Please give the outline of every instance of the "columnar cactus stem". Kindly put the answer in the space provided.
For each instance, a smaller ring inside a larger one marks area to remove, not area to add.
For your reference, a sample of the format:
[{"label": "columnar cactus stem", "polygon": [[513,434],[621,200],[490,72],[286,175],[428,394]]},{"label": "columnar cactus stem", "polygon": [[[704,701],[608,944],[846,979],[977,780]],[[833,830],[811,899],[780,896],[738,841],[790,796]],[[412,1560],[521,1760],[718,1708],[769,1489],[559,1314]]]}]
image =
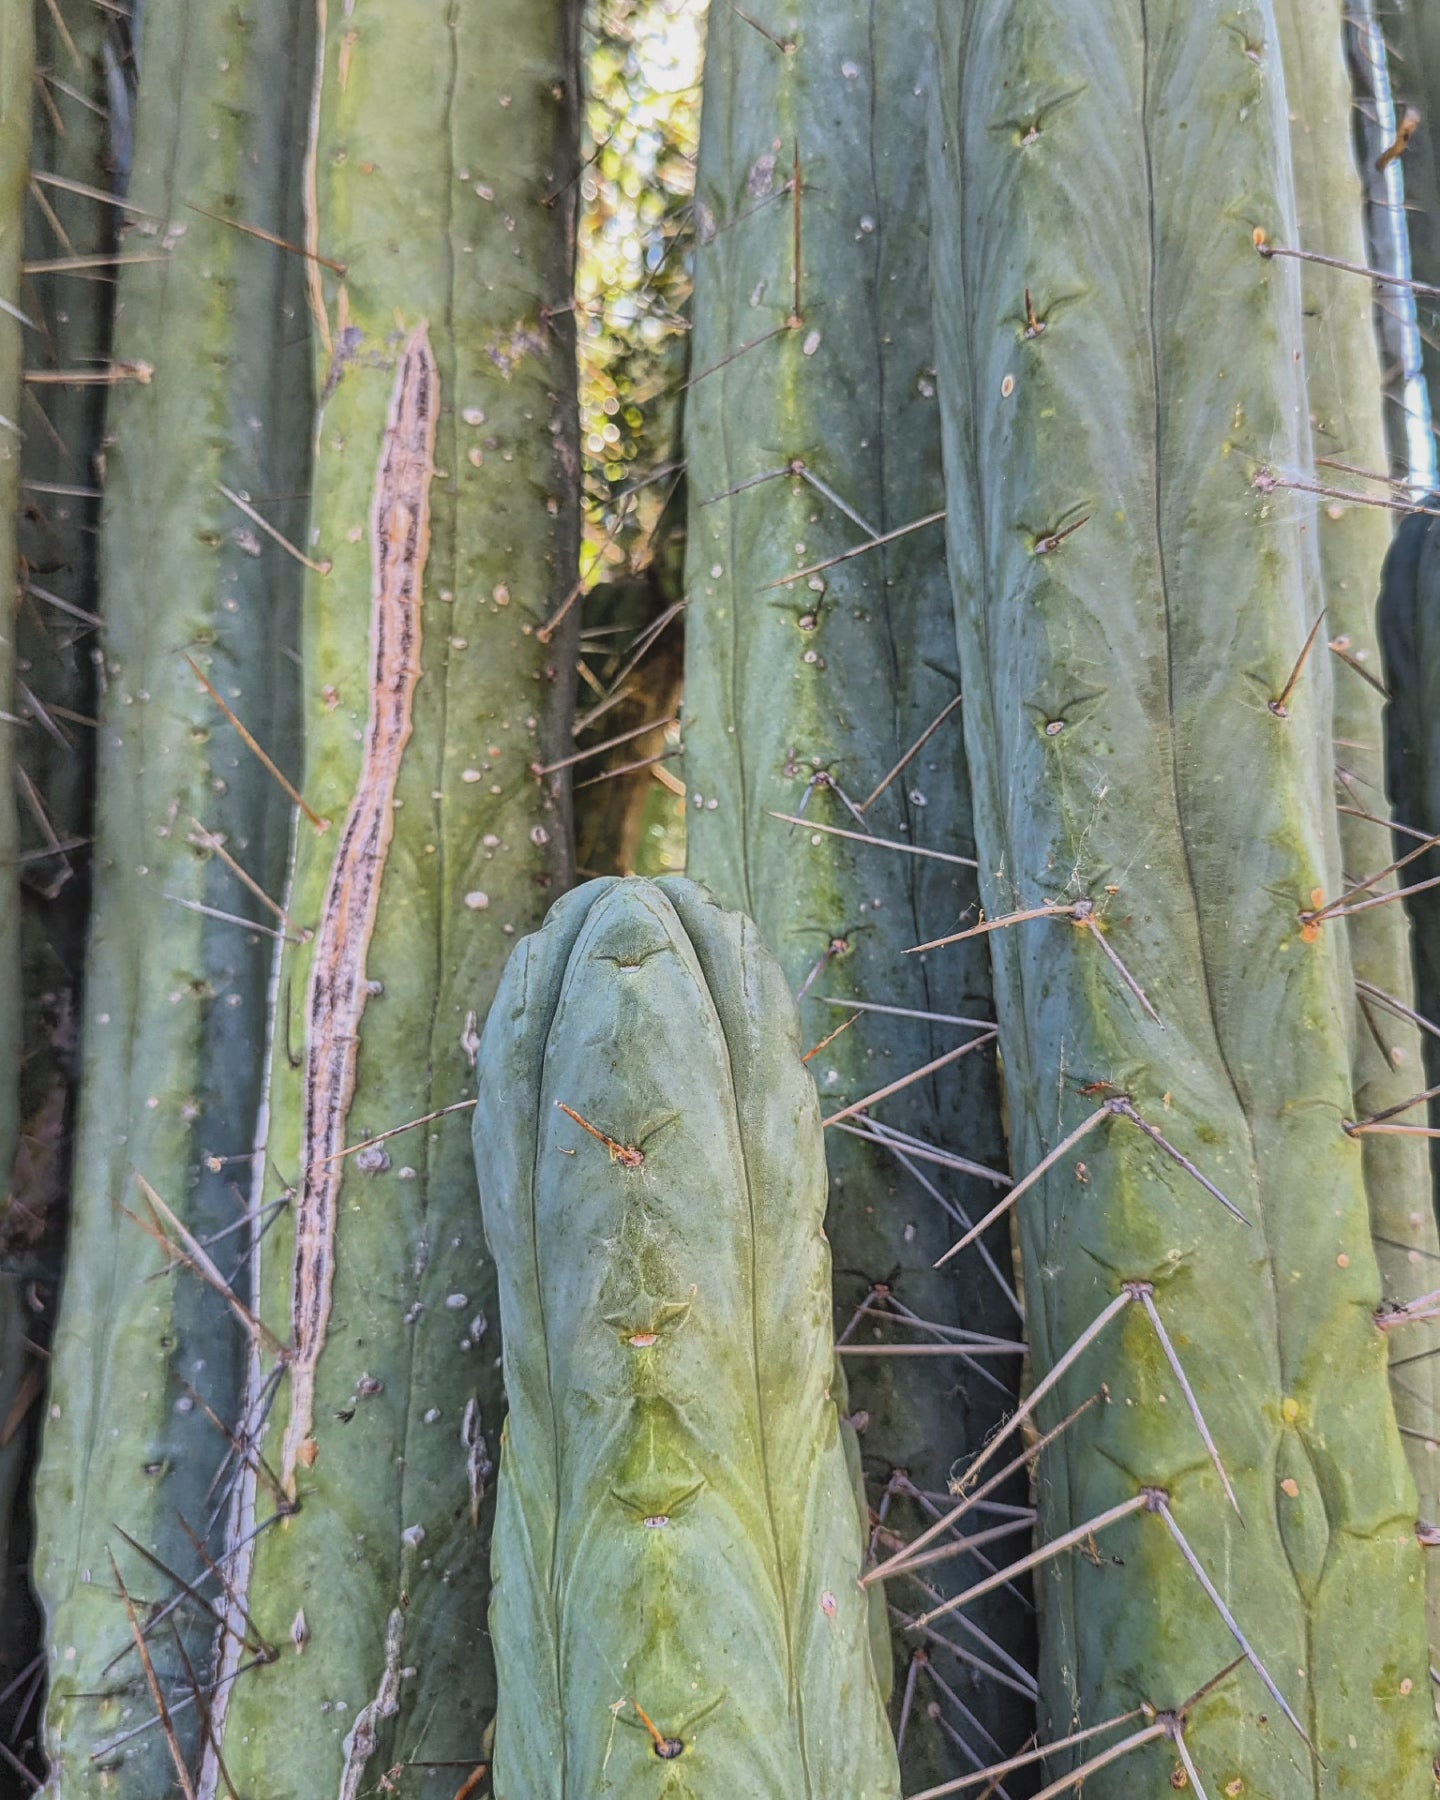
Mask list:
[{"label": "columnar cactus stem", "polygon": [[[220,1754],[206,1757],[199,1793],[225,1794],[223,1766],[241,1791],[291,1796],[368,1794],[396,1762],[466,1770],[483,1763],[495,1687],[485,1617],[492,1466],[503,1411],[494,1276],[483,1250],[466,1118],[457,1113],[389,1134],[472,1097],[479,1029],[515,934],[532,928],[569,877],[567,777],[548,772],[569,755],[575,614],[552,624],[577,575],[578,496],[571,279],[576,164],[575,13],[568,0],[485,0],[457,11],[372,0],[352,12],[322,11],[309,162],[307,244],[333,264],[311,263],[321,378],[303,643],[304,799],[328,830],[300,818],[289,912],[311,935],[284,948],[270,1058],[269,1129],[253,1203],[259,1243],[254,1306],[288,1354],[256,1353],[248,1424],[275,1476],[252,1470],[238,1491],[230,1528],[236,1598],[283,1660],[237,1677],[215,1709]],[[251,1660],[233,1632],[221,1647],[222,1672]],[[254,1534],[277,1509],[275,1486],[297,1510],[281,1527]]]},{"label": "columnar cactus stem", "polygon": [[[1400,1305],[1435,1287],[1440,1255],[1426,1140],[1409,1132],[1428,1121],[1425,1103],[1407,1105],[1427,1086],[1418,1025],[1404,1014],[1416,1005],[1408,914],[1393,902],[1357,912],[1344,919],[1357,995],[1351,1020],[1353,1097],[1375,1251],[1387,1305]],[[1334,741],[1342,868],[1350,881],[1363,881],[1406,852],[1393,849],[1385,784],[1385,730],[1375,603],[1393,520],[1383,490],[1349,504],[1336,495],[1374,487],[1343,470],[1322,466],[1319,482],[1335,491],[1320,504],[1318,521],[1324,640],[1333,642]],[[1352,264],[1365,261],[1362,194],[1351,151],[1351,94],[1343,47],[1343,11],[1337,0],[1278,0],[1276,11],[1285,71],[1301,242]],[[1364,280],[1326,265],[1306,262],[1301,272],[1307,394],[1315,456],[1363,470],[1384,470],[1386,449],[1370,292]],[[1424,1519],[1440,1519],[1440,1364],[1440,1321],[1428,1321],[1391,1339],[1391,1389]],[[1440,1571],[1432,1571],[1432,1642],[1440,1643]],[[1407,872],[1370,885],[1361,896],[1377,897],[1412,879]],[[1398,1008],[1373,998],[1376,990],[1399,1002]]]},{"label": "columnar cactus stem", "polygon": [[[261,497],[277,523],[296,529],[274,497],[304,490],[303,435],[276,429],[287,393],[304,389],[303,344],[285,310],[295,259],[224,222],[231,217],[288,238],[296,120],[281,69],[295,46],[299,8],[290,0],[247,8],[147,6],[140,56],[147,84],[136,131],[112,383],[103,556],[105,635],[98,755],[100,778],[72,1231],[37,1500],[37,1576],[55,1649],[46,1737],[54,1788],[66,1795],[163,1793],[175,1773],[160,1730],[112,1744],[150,1703],[147,1682],[108,1571],[113,1550],[133,1592],[173,1599],[146,1553],[185,1576],[197,1565],[182,1519],[203,1534],[212,1521],[211,1485],[228,1452],[213,1419],[237,1416],[242,1348],[227,1301],[160,1250],[137,1218],[178,1245],[177,1231],[151,1216],[136,1179],[148,1181],[193,1243],[235,1225],[234,1175],[252,1151],[266,1013],[269,938],[234,921],[265,916],[211,844],[217,839],[260,886],[276,893],[284,870],[283,798],[227,724],[186,661],[192,658],[261,741],[279,748],[292,687],[285,651],[294,633],[295,562],[255,531],[227,493]],[[189,1686],[168,1625],[150,1645],[157,1671],[177,1707]],[[204,1669],[211,1622],[185,1604],[173,1615],[192,1663]],[[174,1714],[178,1750],[194,1759],[201,1731],[194,1704]],[[213,1251],[223,1278],[241,1249],[233,1234]],[[100,230],[76,250],[105,251]]]},{"label": "columnar cactus stem", "polygon": [[482,1043],[475,1146],[487,1236],[499,1271],[508,1400],[496,1523],[493,1627],[501,1673],[494,1788],[498,1800],[555,1800],[585,1794],[893,1800],[900,1786],[873,1658],[862,1572],[866,1538],[835,1399],[820,1111],[784,976],[747,919],[722,910],[691,882],[595,881],[564,900],[511,961]]},{"label": "columnar cactus stem", "polygon": [[[16,398],[15,435],[0,435],[20,452],[21,493],[17,513],[21,579],[14,610],[14,648],[20,679],[4,707],[24,724],[13,734],[20,826],[22,1056],[19,1075],[19,1144],[0,1217],[0,1263],[25,1303],[8,1328],[1,1413],[12,1427],[2,1455],[17,1499],[0,1602],[0,1692],[0,1732],[11,1745],[37,1740],[40,1712],[30,1678],[15,1682],[40,1648],[39,1618],[28,1575],[33,1529],[28,1493],[42,1411],[44,1359],[59,1293],[73,1118],[74,1045],[84,949],[93,766],[88,720],[93,716],[98,489],[106,389],[30,380]],[[114,284],[90,268],[72,272],[54,266],[76,250],[102,257],[113,246],[118,213],[85,193],[37,181],[25,207],[25,258],[31,269],[14,297],[31,323],[21,338],[31,375],[98,368],[108,355]],[[44,176],[105,192],[113,166],[103,62],[105,36],[120,25],[80,0],[36,10],[31,163]]]},{"label": "columnar cactus stem", "polygon": [[[1017,1169],[1037,1164],[1107,1094],[1117,1110],[1018,1203],[1032,1351],[1042,1379],[1129,1281],[1147,1282],[1234,1487],[1243,1528],[1176,1392],[1176,1375],[1132,1305],[1045,1399],[1043,1423],[1107,1381],[1111,1403],[1081,1416],[1041,1464],[1042,1539],[1053,1540],[1136,1495],[1164,1491],[1163,1531],[1143,1512],[1111,1530],[1094,1560],[1069,1553],[1043,1565],[1041,1683],[1048,1738],[1144,1703],[1173,1708],[1230,1662],[1234,1619],[1314,1746],[1280,1723],[1273,1693],[1243,1667],[1192,1710],[1186,1748],[1210,1790],[1290,1796],[1428,1793],[1434,1744],[1415,1494],[1390,1400],[1360,1143],[1351,1138],[1351,977],[1345,931],[1320,908],[1340,891],[1329,668],[1314,655],[1284,705],[1279,701],[1319,609],[1312,501],[1280,484],[1310,473],[1297,267],[1263,250],[1296,243],[1284,80],[1271,4],[1130,0],[1080,7],[1049,0],[977,0],[940,11],[943,107],[935,174],[936,318],[947,455],[950,547],[981,860]],[[1169,1745],[1097,1771],[1086,1795],[1126,1796],[1175,1765]]]},{"label": "columnar cactus stem", "polygon": [[[806,1043],[816,1046],[845,1024],[851,998],[901,1010],[864,1012],[812,1065],[829,1115],[980,1036],[991,1005],[986,945],[962,947],[942,1000],[927,968],[897,951],[937,932],[974,901],[971,832],[952,619],[936,515],[944,506],[928,297],[928,234],[920,145],[927,115],[930,45],[903,0],[795,0],[755,21],[725,5],[710,14],[697,193],[700,223],[687,438],[690,517],[686,692],[687,872],[756,918],[799,996]],[[948,1204],[978,1218],[1000,1190],[980,1176],[948,1173],[852,1133],[866,1121],[849,1117],[827,1131],[837,1327],[855,1346],[916,1342],[916,1328],[884,1323],[893,1301],[924,1322],[1017,1338],[1022,1332],[1003,1227],[941,1274],[932,1268],[953,1234]],[[866,1473],[878,1505],[894,1475],[935,1493],[1002,1415],[1019,1364],[948,1365],[944,1380],[924,1357],[846,1356]],[[1004,1176],[1005,1156],[992,1047],[978,1050],[877,1105],[875,1117]],[[925,1677],[910,1698],[903,1759],[908,1787],[919,1788],[972,1768],[927,1710],[941,1695]],[[937,1666],[1007,1750],[1034,1728],[1024,1690],[981,1679],[937,1649]],[[1024,1610],[1003,1596],[975,1620],[1023,1664],[1033,1656]],[[883,1498],[887,1526],[905,1535],[927,1516],[904,1488]],[[928,517],[928,526],[812,575],[795,573]],[[977,1566],[963,1561],[930,1572],[944,1593],[959,1590]],[[918,1639],[896,1635],[899,1692]],[[904,1609],[926,1601],[908,1582],[891,1596]],[[980,1025],[932,1022],[926,1012],[947,1012]],[[981,1750],[973,1721],[949,1720]],[[911,845],[941,852],[949,861],[906,854]]]}]

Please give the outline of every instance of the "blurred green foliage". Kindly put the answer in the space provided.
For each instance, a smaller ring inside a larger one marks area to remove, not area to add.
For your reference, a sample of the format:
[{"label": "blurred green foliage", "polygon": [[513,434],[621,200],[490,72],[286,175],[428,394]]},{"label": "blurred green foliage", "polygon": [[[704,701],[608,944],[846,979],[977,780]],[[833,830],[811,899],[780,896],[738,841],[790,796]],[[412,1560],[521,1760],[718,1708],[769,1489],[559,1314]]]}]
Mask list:
[{"label": "blurred green foliage", "polygon": [[[588,571],[595,577],[633,571],[649,559],[651,540],[664,507],[668,482],[652,478],[677,460],[692,277],[691,230],[706,0],[594,0],[587,13],[586,163],[581,177],[580,250],[577,284],[583,453],[590,532]],[[614,530],[627,493],[649,478],[653,486],[635,494],[627,519]]]},{"label": "blurred green foliage", "polygon": [[583,632],[577,695],[577,747],[597,754],[575,772],[578,864],[584,874],[677,872],[684,867],[684,797],[677,726],[658,725],[606,751],[611,740],[678,713],[681,693],[684,479],[680,442],[689,346],[689,307],[693,276],[693,197],[707,0],[590,0],[585,19],[586,95],[576,294],[585,511]]}]

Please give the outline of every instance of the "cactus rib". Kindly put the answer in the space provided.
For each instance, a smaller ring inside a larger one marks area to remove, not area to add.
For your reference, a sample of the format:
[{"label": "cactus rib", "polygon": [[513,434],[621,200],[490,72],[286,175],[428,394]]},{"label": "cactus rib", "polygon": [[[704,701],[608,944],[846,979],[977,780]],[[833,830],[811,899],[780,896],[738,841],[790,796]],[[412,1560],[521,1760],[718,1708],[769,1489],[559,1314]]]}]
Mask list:
[{"label": "cactus rib", "polygon": [[[915,1491],[937,1493],[1005,1411],[1020,1369],[960,1362],[943,1382],[928,1359],[899,1353],[916,1332],[899,1318],[1013,1336],[1019,1309],[1004,1225],[937,1274],[954,1218],[985,1211],[1005,1157],[992,1039],[943,1070],[936,1065],[967,1036],[926,1014],[986,1015],[991,1005],[986,945],[958,950],[951,1004],[943,1007],[927,968],[895,952],[935,933],[974,901],[969,811],[952,622],[938,520],[944,505],[928,299],[928,244],[921,144],[927,107],[929,46],[901,0],[803,0],[781,14],[782,49],[735,8],[714,8],[709,23],[697,195],[695,376],[687,399],[689,530],[686,703],[687,872],[757,920],[797,993],[826,1113],[836,1314],[866,1473],[886,1530],[905,1534],[927,1517]],[[923,1787],[971,1767],[919,1659],[920,1705],[906,1700],[917,1640],[896,1629],[895,1652],[907,1787]],[[1024,1699],[1002,1680],[958,1663],[937,1647],[936,1662],[972,1713],[952,1723],[1018,1745],[1034,1724]],[[1026,1665],[1034,1655],[1026,1613],[1006,1596],[977,1610],[975,1622],[1004,1654]],[[945,1593],[964,1583],[970,1564],[935,1571]],[[854,1002],[878,1006],[831,1042]],[[962,1152],[970,1173],[919,1161]],[[882,1142],[872,1117],[921,1143]],[[894,1600],[920,1609],[927,1596],[907,1584]],[[870,1097],[872,1108],[852,1126],[845,1109]]]},{"label": "cactus rib", "polygon": [[[1254,1224],[1231,1219],[1145,1135],[1111,1124],[1029,1190],[1017,1210],[1033,1355],[1042,1378],[1125,1281],[1147,1280],[1245,1513],[1241,1528],[1172,1393],[1171,1370],[1132,1307],[1047,1403],[1064,1408],[1103,1378],[1113,1402],[1078,1419],[1041,1465],[1042,1542],[1145,1490],[1160,1491],[1195,1560],[1141,1514],[1110,1534],[1124,1569],[1080,1557],[1050,1560],[1040,1578],[1042,1714],[1047,1738],[1143,1704],[1172,1708],[1234,1655],[1223,1601],[1317,1750],[1273,1728],[1272,1696],[1243,1668],[1194,1708],[1186,1745],[1206,1781],[1284,1800],[1354,1791],[1421,1796],[1432,1783],[1423,1565],[1415,1536],[1415,1495],[1391,1404],[1360,1145],[1350,1138],[1352,996],[1344,931],[1315,917],[1339,885],[1329,668],[1312,656],[1288,707],[1273,709],[1318,612],[1312,501],[1262,490],[1265,470],[1309,470],[1298,269],[1256,249],[1296,241],[1283,70],[1269,1],[1133,0],[1082,8],[1041,0],[938,8],[941,101],[933,162],[938,354],[946,433],[948,526],[983,894],[990,917],[1039,906],[1071,916],[990,933],[1015,1165],[1036,1166],[1095,1091],[1119,1093]],[[1174,1767],[1173,1753],[1144,1748],[1087,1780],[1086,1794],[1120,1795]],[[1094,935],[1099,930],[1164,1023],[1154,1023]]]},{"label": "cactus rib", "polygon": [[747,919],[724,911],[691,882],[594,881],[564,900],[511,961],[482,1042],[475,1145],[486,1231],[500,1278],[509,1412],[502,1445],[492,1619],[502,1677],[494,1762],[497,1800],[585,1794],[899,1797],[898,1774],[872,1656],[867,1600],[858,1583],[865,1537],[835,1400],[820,1112],[783,975]]}]

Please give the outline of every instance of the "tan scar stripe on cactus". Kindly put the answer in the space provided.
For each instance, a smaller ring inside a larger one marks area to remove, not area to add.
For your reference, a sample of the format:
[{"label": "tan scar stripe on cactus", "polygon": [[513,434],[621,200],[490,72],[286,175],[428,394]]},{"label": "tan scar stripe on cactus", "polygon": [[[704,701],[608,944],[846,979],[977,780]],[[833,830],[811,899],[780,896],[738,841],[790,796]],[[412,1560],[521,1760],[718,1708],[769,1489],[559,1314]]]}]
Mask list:
[{"label": "tan scar stripe on cactus", "polygon": [[397,1608],[392,1610],[387,1621],[384,1670],[379,1688],[374,1698],[361,1709],[347,1747],[346,1758],[338,1800],[357,1800],[366,1771],[378,1748],[380,1722],[398,1712],[401,1681],[401,1656],[404,1645],[405,1613]]},{"label": "tan scar stripe on cactus", "polygon": [[438,373],[425,324],[412,333],[401,358],[387,424],[371,515],[373,585],[371,707],[357,792],[344,826],[320,919],[307,1006],[306,1072],[292,1304],[291,1413],[283,1448],[281,1475],[288,1494],[294,1494],[296,1464],[312,1432],[315,1371],[326,1339],[333,1290],[336,1221],[343,1167],[338,1161],[357,1076],[359,1032],[367,997],[365,969],[393,827],[393,806],[401,761],[411,733],[414,692],[420,675],[422,581],[429,548],[429,498],[439,406]]}]

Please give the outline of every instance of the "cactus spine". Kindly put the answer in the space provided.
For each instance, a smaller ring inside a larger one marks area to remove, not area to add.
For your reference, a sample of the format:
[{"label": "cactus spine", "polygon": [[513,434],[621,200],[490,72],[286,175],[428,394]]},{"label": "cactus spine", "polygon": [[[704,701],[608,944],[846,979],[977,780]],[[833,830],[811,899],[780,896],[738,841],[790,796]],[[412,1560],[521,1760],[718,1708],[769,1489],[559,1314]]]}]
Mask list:
[{"label": "cactus spine", "polygon": [[629,1796],[899,1796],[898,1776],[872,1658],[867,1601],[859,1583],[865,1540],[835,1402],[820,1112],[783,975],[748,920],[722,910],[691,882],[595,881],[566,899],[511,961],[482,1044],[475,1145],[488,1240],[499,1270],[509,1410],[502,1451],[492,1623],[502,1675],[494,1770],[497,1800],[614,1793]]},{"label": "cactus spine", "polygon": [[[284,0],[249,9],[148,7],[141,55],[148,93],[137,122],[127,253],[144,258],[121,269],[102,557],[106,627],[99,748],[101,774],[72,1230],[37,1499],[37,1575],[56,1651],[46,1734],[53,1786],[67,1795],[162,1792],[176,1772],[162,1731],[115,1743],[150,1704],[146,1678],[109,1570],[108,1550],[142,1599],[166,1587],[146,1552],[188,1577],[197,1564],[181,1518],[204,1536],[226,1441],[206,1413],[235,1419],[242,1348],[224,1297],[166,1259],[135,1218],[174,1238],[175,1228],[150,1217],[135,1178],[144,1178],[196,1241],[235,1224],[232,1158],[247,1158],[253,1143],[269,957],[266,937],[195,908],[254,918],[254,903],[195,822],[273,894],[282,870],[284,816],[275,790],[186,665],[192,657],[263,742],[280,739],[291,686],[282,649],[293,633],[293,561],[258,537],[225,493],[288,494],[305,485],[287,434],[266,429],[296,371],[284,348],[296,328],[281,317],[291,260],[206,213],[286,234],[288,94],[272,73],[294,40],[298,8]],[[160,1627],[149,1651],[177,1707],[187,1679],[173,1633]],[[209,1620],[183,1604],[172,1616],[193,1665],[205,1667]],[[193,1757],[200,1733],[195,1706],[175,1713],[175,1755]],[[233,1268],[239,1248],[230,1236],[214,1252],[220,1270]]]},{"label": "cactus spine", "polygon": [[[1157,1490],[1314,1747],[1282,1723],[1253,1666],[1232,1673],[1182,1720],[1189,1753],[1209,1784],[1273,1796],[1429,1791],[1434,1744],[1414,1492],[1390,1404],[1360,1147],[1341,1128],[1351,1113],[1350,976],[1344,930],[1305,918],[1338,889],[1329,670],[1312,660],[1287,707],[1274,707],[1318,610],[1310,503],[1275,482],[1311,466],[1300,367],[1300,296],[1294,266],[1255,247],[1296,243],[1283,77],[1271,6],[1157,1],[1090,7],[980,0],[941,13],[943,128],[936,163],[936,313],[947,450],[949,528],[983,891],[990,919],[1049,904],[1052,915],[994,930],[997,996],[1017,1169],[1030,1168],[1103,1103],[1082,1153],[1063,1156],[1018,1207],[1032,1349],[1041,1378],[1109,1306],[1122,1310],[1054,1398],[1060,1411],[1105,1379],[1112,1403],[1081,1418],[1041,1465],[1044,1540]],[[1042,1705],[1051,1738],[1142,1703],[1176,1707],[1230,1661],[1234,1642],[1159,1518],[1138,1516],[1106,1535],[1124,1569],[1067,1554],[1042,1574]],[[1148,1282],[1245,1515],[1229,1508],[1151,1325],[1123,1295]],[[1162,1747],[1098,1772],[1086,1793],[1121,1795],[1177,1754]],[[1116,1092],[1250,1221],[1241,1225],[1113,1101]]]},{"label": "cactus spine", "polygon": [[[985,945],[963,947],[942,1001],[926,968],[896,950],[937,932],[974,900],[968,789],[956,707],[959,683],[937,515],[944,505],[928,301],[928,242],[922,156],[929,46],[897,0],[804,0],[766,18],[764,35],[731,7],[710,16],[697,195],[700,223],[687,447],[691,506],[685,726],[689,873],[755,918],[799,995],[806,1041],[814,1046],[847,1020],[837,997],[982,1020],[978,1028],[869,1011],[823,1052],[814,1069],[828,1115],[979,1037],[991,1006]],[[884,1322],[891,1296],[916,1319],[1011,1339],[1022,1335],[1004,1231],[941,1274],[932,1269],[954,1232],[954,1207],[978,1217],[999,1190],[979,1175],[947,1173],[853,1134],[855,1117],[827,1131],[837,1327],[857,1347],[915,1344],[915,1327]],[[1001,1416],[1018,1364],[948,1362],[943,1380],[928,1358],[846,1356],[866,1472],[889,1529],[907,1534],[926,1520],[919,1501],[886,1488],[897,1475],[934,1494]],[[877,1116],[939,1149],[1004,1173],[993,1051],[983,1041],[975,1053],[882,1104]],[[975,1750],[1013,1749],[1031,1728],[1025,1612],[1005,1598],[976,1609],[964,1642],[1002,1675],[990,1682],[944,1657],[945,1675],[982,1722]],[[941,1695],[926,1682],[906,1696],[905,1667],[920,1639],[896,1637],[908,1787],[919,1788],[972,1767],[926,1710]],[[795,581],[795,572],[929,516],[929,527]],[[956,1592],[977,1570],[966,1560],[927,1571],[926,1586]],[[936,720],[942,721],[917,756],[877,794],[889,773]],[[898,851],[825,834],[832,826],[893,841]],[[926,1589],[906,1582],[891,1597],[918,1610]],[[775,819],[804,813],[805,830]],[[951,860],[906,854],[915,845]]]},{"label": "cactus spine", "polygon": [[[322,12],[307,181],[309,244],[345,271],[312,264],[321,389],[309,539],[319,564],[304,598],[304,795],[329,830],[300,819],[289,911],[313,935],[284,951],[271,1053],[268,1135],[254,1227],[281,1207],[260,1248],[254,1305],[287,1355],[256,1346],[249,1422],[295,1515],[253,1535],[278,1506],[271,1482],[252,1471],[230,1520],[236,1597],[284,1660],[229,1687],[198,1792],[224,1793],[220,1759],[241,1790],[299,1797],[368,1793],[396,1761],[465,1768],[482,1763],[495,1686],[484,1623],[492,1457],[502,1415],[493,1273],[483,1254],[466,1120],[447,1116],[348,1156],[340,1152],[471,1096],[477,1032],[514,934],[532,927],[569,872],[564,780],[535,774],[567,756],[573,636],[546,626],[575,581],[577,537],[574,353],[570,314],[575,112],[575,13],[566,0],[490,0],[454,13],[379,0],[352,13]],[[233,1634],[221,1652],[226,1670],[247,1661]]]}]

